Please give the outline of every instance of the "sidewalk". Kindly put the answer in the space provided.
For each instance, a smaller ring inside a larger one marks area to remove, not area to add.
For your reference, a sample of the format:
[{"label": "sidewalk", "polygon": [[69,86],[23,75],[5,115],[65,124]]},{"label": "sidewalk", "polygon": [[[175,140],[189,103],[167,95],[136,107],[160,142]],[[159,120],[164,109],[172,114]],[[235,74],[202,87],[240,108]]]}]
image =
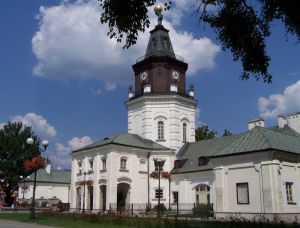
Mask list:
[{"label": "sidewalk", "polygon": [[1,220],[0,218],[0,227],[3,228],[60,228],[62,227],[49,226],[41,225],[30,223],[25,223],[19,222],[8,220]]}]

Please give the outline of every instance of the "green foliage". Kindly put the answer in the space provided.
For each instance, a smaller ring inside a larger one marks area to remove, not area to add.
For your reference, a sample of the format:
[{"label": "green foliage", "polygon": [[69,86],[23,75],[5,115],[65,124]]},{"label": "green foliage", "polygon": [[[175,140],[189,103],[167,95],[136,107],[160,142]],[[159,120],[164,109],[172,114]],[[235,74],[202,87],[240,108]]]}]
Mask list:
[{"label": "green foliage", "polygon": [[[149,18],[147,14],[149,10],[146,8],[153,6],[157,0],[97,0],[101,2],[100,6],[105,10],[101,15],[100,20],[101,23],[107,23],[110,31],[106,34],[111,38],[109,39],[116,38],[117,42],[121,42],[124,34],[126,34],[126,42],[122,49],[128,48],[136,43],[138,32],[145,32],[145,27],[149,28],[150,22]],[[168,10],[170,7],[171,1],[169,1],[164,4],[165,8],[163,9]]]},{"label": "green foliage", "polygon": [[228,130],[226,128],[224,131],[223,138],[225,136],[229,136],[233,134]]},{"label": "green foliage", "polygon": [[[10,197],[17,188],[18,183],[20,180],[19,178],[21,175],[25,177],[31,174],[28,170],[24,168],[23,164],[26,159],[32,159],[36,154],[36,150],[33,148],[38,148],[40,143],[40,138],[35,135],[31,130],[31,127],[27,127],[25,126],[22,130],[22,123],[12,123],[8,122],[0,131],[0,169],[3,173],[2,174],[1,179],[4,179],[4,182],[0,182],[0,184],[6,194],[6,203],[10,203]],[[27,145],[26,140],[31,137],[34,141],[34,145]]]},{"label": "green foliage", "polygon": [[218,134],[218,132],[213,130],[210,130],[208,125],[202,125],[202,126],[197,128],[195,131],[195,135],[196,141],[204,140],[209,139],[215,138]]},{"label": "green foliage", "polygon": [[[270,29],[271,23],[277,20],[281,20],[285,26],[286,32],[286,40],[288,40],[288,34],[296,35],[298,40],[296,44],[300,42],[300,18],[297,13],[300,7],[300,1],[268,0],[255,0],[251,1],[243,0],[195,0],[195,2],[191,7],[194,11],[191,16],[198,17],[198,25],[202,22],[207,23],[212,27],[222,45],[223,50],[229,49],[233,54],[233,61],[241,60],[243,69],[239,79],[248,80],[251,74],[258,80],[262,78],[264,82],[272,83],[272,76],[268,72],[269,62],[271,59],[266,52],[266,45],[265,39],[271,35]],[[101,23],[108,23],[109,31],[107,35],[111,38],[116,38],[118,42],[121,42],[124,33],[126,36],[126,42],[123,48],[128,48],[136,43],[138,32],[144,32],[146,27],[148,28],[150,24],[147,7],[153,6],[157,0],[98,0],[102,3],[100,5],[104,10],[100,19]],[[173,1],[165,1],[165,10],[169,9]],[[215,7],[217,11],[210,14],[208,13],[207,8]]]}]

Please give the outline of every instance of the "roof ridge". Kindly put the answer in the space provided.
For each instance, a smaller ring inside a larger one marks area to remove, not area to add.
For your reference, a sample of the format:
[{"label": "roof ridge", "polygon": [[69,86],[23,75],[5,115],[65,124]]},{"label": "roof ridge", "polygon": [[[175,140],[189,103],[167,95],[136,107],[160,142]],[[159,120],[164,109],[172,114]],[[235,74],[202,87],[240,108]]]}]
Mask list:
[{"label": "roof ridge", "polygon": [[[271,149],[272,148],[273,148],[271,143],[268,139],[265,134],[266,133],[265,130],[268,130],[266,128],[258,126],[256,126],[257,128],[263,136],[266,141]],[[274,132],[275,134],[275,131],[271,131]],[[278,133],[280,133],[279,131]]]}]

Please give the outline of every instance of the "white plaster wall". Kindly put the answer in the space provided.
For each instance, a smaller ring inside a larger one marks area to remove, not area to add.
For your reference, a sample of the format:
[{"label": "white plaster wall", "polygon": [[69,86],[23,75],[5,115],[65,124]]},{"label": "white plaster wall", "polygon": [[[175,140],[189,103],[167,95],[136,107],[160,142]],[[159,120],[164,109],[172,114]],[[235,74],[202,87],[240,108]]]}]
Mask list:
[{"label": "white plaster wall", "polygon": [[[82,163],[82,173],[87,172],[89,165],[89,161],[93,160],[93,172],[86,175],[86,180],[93,180],[93,189],[94,193],[93,198],[93,207],[95,210],[100,208],[100,185],[107,185],[106,201],[106,208],[109,208],[109,203],[117,203],[117,186],[121,183],[125,183],[131,185],[129,190],[130,196],[127,202],[134,203],[148,203],[148,156],[150,156],[149,161],[149,168],[150,172],[155,170],[153,158],[154,156],[166,158],[164,169],[165,171],[169,171],[173,168],[173,164],[175,159],[175,152],[171,152],[170,150],[162,151],[150,151],[143,149],[109,145],[102,147],[71,154],[73,158],[72,166],[72,170],[73,178],[71,184],[71,189],[73,189],[71,197],[72,200],[71,205],[76,205],[76,189],[78,182],[84,180],[84,175],[78,173],[78,163],[79,159]],[[158,201],[154,198],[154,190],[158,185],[158,180],[154,180],[150,179],[149,184],[150,192],[149,196],[150,202],[155,203]],[[167,203],[169,195],[169,180],[161,180],[161,186],[165,189],[163,202]],[[126,166],[127,170],[120,170],[120,164],[121,158],[126,158],[127,160]],[[106,170],[102,170],[102,158],[106,158]],[[88,202],[87,201],[87,189],[86,191],[85,204],[87,209]],[[83,203],[83,186],[82,188],[82,198],[81,202]],[[146,163],[141,167],[140,161]],[[73,170],[77,170],[75,173]]]},{"label": "white plaster wall", "polygon": [[[283,205],[284,211],[285,213],[298,212],[300,211],[300,207],[299,192],[300,194],[299,187],[299,172],[297,167],[295,164],[291,163],[284,162],[281,167],[283,168],[281,169],[280,169],[283,191],[282,190],[283,198]],[[287,203],[286,191],[286,187],[285,183],[287,182],[292,182],[293,184],[293,189],[294,203],[296,203],[296,205],[292,205]]]},{"label": "white plaster wall", "polygon": [[[42,197],[45,199],[52,198],[55,196],[56,198],[61,200],[62,202],[67,203],[69,202],[68,196],[69,194],[69,184],[46,183],[43,183],[37,182],[35,196],[36,199],[40,199]],[[24,194],[24,198],[26,199],[30,199],[33,195],[33,182],[29,182],[25,184],[29,186],[29,189],[26,190]],[[23,190],[19,189],[18,193],[20,198],[23,198]]]},{"label": "white plaster wall", "polygon": [[[137,134],[147,139],[154,141],[172,149],[179,150],[183,144],[183,131],[182,133],[183,123],[187,123],[187,142],[195,142],[195,110],[197,103],[197,101],[186,98],[176,95],[165,95],[163,96],[154,96],[148,97],[144,96],[135,100],[130,101],[126,103],[128,114],[128,133]],[[158,133],[157,124],[160,120],[164,122],[164,140],[158,140]],[[141,120],[141,126],[140,123],[140,118]]]}]

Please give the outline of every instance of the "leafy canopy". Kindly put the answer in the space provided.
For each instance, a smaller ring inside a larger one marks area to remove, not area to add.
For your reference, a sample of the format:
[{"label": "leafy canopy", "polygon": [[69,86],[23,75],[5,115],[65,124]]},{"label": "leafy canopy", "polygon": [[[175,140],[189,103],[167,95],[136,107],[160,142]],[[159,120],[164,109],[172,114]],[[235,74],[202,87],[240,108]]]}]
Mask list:
[{"label": "leafy canopy", "polygon": [[[0,182],[2,188],[6,194],[6,202],[9,203],[11,195],[17,190],[18,183],[21,175],[25,177],[31,174],[28,170],[24,168],[23,164],[26,159],[31,159],[37,155],[37,152],[35,148],[38,148],[40,143],[40,138],[35,135],[31,130],[31,127],[27,127],[25,126],[22,130],[22,123],[12,123],[8,122],[0,131],[0,166],[1,174],[0,179],[4,179],[4,182]],[[27,145],[26,140],[31,137],[34,141],[34,145]]]},{"label": "leafy canopy", "polygon": [[195,131],[195,135],[196,141],[204,140],[209,139],[215,138],[218,134],[218,132],[213,130],[210,130],[208,125],[202,125],[202,126],[197,128]]},{"label": "leafy canopy", "polygon": [[223,135],[223,137],[232,135],[232,134],[229,130],[225,129]]},{"label": "leafy canopy", "polygon": [[[264,82],[271,83],[273,77],[268,72],[269,62],[271,59],[266,52],[266,48],[265,39],[271,35],[270,27],[275,20],[280,20],[285,25],[286,33],[286,38],[288,41],[288,34],[296,35],[298,40],[296,44],[300,42],[300,19],[299,14],[300,4],[300,0],[201,0],[195,0],[195,2],[191,7],[193,11],[191,15],[198,18],[198,25],[202,22],[209,24],[213,29],[221,43],[223,51],[229,49],[233,54],[233,61],[241,60],[243,69],[239,79],[248,80],[250,75],[253,75],[258,81],[261,77]],[[100,19],[101,23],[107,23],[109,27],[109,31],[107,35],[111,38],[115,38],[121,43],[124,33],[126,37],[126,42],[123,48],[128,48],[136,43],[139,32],[144,32],[146,27],[149,28],[150,22],[147,14],[148,10],[147,8],[153,6],[157,0],[97,0],[101,2],[100,6],[104,9]],[[172,1],[165,1],[165,10],[170,9]],[[208,12],[208,8],[212,6],[216,7],[216,11],[210,14]]]}]

